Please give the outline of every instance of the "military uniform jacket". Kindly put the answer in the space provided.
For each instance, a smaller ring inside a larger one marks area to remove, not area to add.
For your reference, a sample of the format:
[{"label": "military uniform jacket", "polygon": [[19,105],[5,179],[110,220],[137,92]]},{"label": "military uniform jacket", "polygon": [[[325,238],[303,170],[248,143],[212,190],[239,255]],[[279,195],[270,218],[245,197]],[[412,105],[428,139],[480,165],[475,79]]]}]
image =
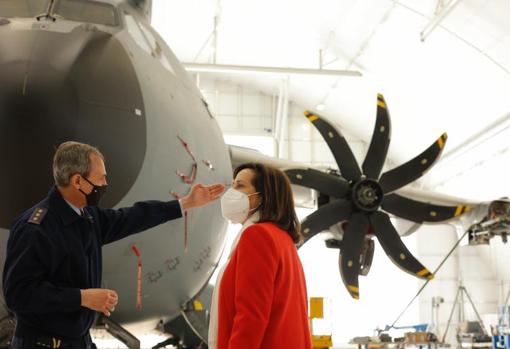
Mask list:
[{"label": "military uniform jacket", "polygon": [[36,335],[56,336],[69,339],[78,339],[87,334],[94,320],[95,312],[81,306],[80,289],[101,288],[102,256],[100,251],[102,246],[168,221],[183,216],[177,200],[167,202],[153,201],[138,202],[134,206],[117,210],[94,207],[86,207],[82,216],[78,215],[62,197],[55,186],[49,193],[47,198],[21,215],[13,225],[10,231],[3,277],[3,291],[8,308],[16,315],[17,321],[16,336],[26,338]]}]

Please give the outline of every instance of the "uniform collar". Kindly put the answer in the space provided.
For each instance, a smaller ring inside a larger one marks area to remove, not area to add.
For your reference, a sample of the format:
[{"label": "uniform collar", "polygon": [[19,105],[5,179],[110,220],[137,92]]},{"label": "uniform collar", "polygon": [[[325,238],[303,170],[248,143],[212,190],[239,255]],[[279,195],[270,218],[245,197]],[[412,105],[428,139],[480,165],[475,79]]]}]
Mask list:
[{"label": "uniform collar", "polygon": [[76,212],[74,210],[62,196],[55,185],[50,191],[48,197],[49,195],[49,202],[50,206],[62,219],[64,225],[70,225],[82,217]]},{"label": "uniform collar", "polygon": [[82,214],[79,208],[74,205],[70,202],[68,200],[64,199],[65,201],[76,213],[77,214],[81,216]]}]

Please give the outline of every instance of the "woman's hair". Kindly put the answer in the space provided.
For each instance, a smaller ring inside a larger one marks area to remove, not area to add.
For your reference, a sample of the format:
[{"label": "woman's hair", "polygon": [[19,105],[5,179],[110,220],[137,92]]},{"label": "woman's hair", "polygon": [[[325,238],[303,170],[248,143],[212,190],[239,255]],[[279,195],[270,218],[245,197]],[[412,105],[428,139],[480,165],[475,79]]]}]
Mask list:
[{"label": "woman's hair", "polygon": [[252,184],[260,195],[262,199],[261,204],[258,210],[260,217],[258,222],[272,222],[290,235],[294,243],[298,244],[302,242],[302,236],[300,230],[300,224],[295,211],[293,196],[290,182],[286,174],[279,169],[259,163],[246,163],[237,167],[234,171],[234,179],[238,173],[245,169],[251,169],[255,174]]}]

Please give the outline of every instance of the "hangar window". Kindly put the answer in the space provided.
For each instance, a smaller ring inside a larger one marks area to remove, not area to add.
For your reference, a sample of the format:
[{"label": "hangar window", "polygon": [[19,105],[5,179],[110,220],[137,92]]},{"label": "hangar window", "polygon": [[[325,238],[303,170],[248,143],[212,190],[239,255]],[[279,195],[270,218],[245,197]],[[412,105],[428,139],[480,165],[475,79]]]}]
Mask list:
[{"label": "hangar window", "polygon": [[110,26],[117,26],[118,22],[115,9],[112,5],[108,4],[91,1],[77,0],[60,0],[57,4],[53,12],[53,14],[66,20],[84,22]]},{"label": "hangar window", "polygon": [[42,14],[46,13],[48,9],[49,5],[49,0],[0,0],[0,17],[10,18],[17,17],[35,17]]}]

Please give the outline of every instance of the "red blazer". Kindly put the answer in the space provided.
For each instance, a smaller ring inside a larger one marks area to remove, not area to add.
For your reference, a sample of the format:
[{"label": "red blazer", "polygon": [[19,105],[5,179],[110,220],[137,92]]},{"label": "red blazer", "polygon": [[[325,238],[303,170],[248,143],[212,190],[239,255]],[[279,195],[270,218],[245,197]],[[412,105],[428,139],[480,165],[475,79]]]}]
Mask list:
[{"label": "red blazer", "polygon": [[217,349],[312,349],[309,325],[307,292],[303,269],[294,244],[289,234],[272,223],[258,223],[250,226],[245,230],[223,273],[220,286],[218,316],[218,334]]}]

